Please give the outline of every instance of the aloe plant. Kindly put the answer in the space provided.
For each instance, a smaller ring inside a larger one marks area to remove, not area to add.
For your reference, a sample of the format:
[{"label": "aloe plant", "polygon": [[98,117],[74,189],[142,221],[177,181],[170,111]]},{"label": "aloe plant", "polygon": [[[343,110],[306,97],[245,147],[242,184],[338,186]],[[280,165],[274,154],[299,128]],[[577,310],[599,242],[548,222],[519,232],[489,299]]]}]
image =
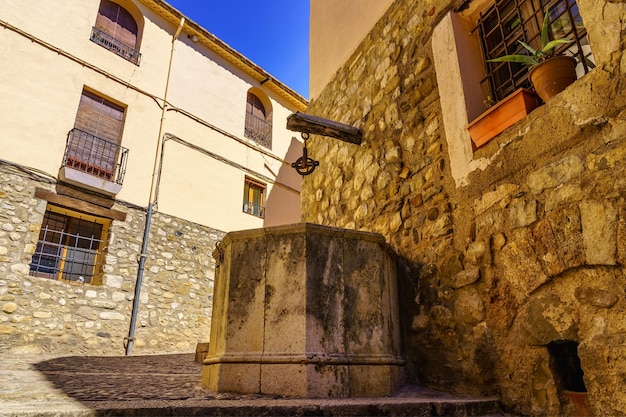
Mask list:
[{"label": "aloe plant", "polygon": [[536,49],[521,40],[518,41],[522,46],[530,52],[530,55],[519,54],[507,55],[492,59],[487,60],[487,62],[502,62],[506,61],[519,63],[533,67],[553,56],[555,52],[554,49],[558,46],[564,44],[572,43],[574,41],[567,39],[549,40],[549,11],[547,11],[544,18],[541,34],[541,49]]}]

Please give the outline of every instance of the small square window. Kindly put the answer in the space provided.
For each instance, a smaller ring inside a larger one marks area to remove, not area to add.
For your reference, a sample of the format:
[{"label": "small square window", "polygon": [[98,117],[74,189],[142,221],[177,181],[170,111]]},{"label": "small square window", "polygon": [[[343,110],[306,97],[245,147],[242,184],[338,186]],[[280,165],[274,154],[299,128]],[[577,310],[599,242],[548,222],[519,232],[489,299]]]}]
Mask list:
[{"label": "small square window", "polygon": [[246,176],[244,187],[243,212],[262,218],[265,218],[265,211],[264,202],[266,189],[266,185]]}]

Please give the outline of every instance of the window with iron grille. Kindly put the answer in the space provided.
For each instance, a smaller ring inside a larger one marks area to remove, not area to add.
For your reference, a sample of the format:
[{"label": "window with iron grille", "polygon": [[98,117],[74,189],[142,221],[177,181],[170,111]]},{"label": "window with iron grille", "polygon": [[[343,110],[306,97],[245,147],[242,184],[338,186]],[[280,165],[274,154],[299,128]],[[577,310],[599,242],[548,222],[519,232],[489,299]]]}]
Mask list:
[{"label": "window with iron grille", "polygon": [[259,217],[264,218],[265,216],[264,198],[265,198],[266,185],[246,176],[244,186],[243,212]]},{"label": "window with iron grille", "polygon": [[136,49],[137,45],[138,30],[138,26],[135,20],[129,12],[118,4],[108,0],[101,0],[100,6],[96,20],[96,25],[92,28],[91,40],[96,43],[129,61],[137,65],[139,64],[140,54]]},{"label": "window with iron grille", "polygon": [[104,237],[108,228],[109,220],[99,218],[49,205],[45,213],[40,232],[38,241],[30,267],[30,275],[34,276],[87,284],[101,284],[101,270],[104,260],[102,249],[104,245]]},{"label": "window with iron grille", "polygon": [[[562,45],[555,51],[575,58],[578,62],[577,69],[578,78],[594,67],[594,61],[589,44],[586,31],[575,0],[498,0],[479,17],[477,28],[480,35],[484,61],[506,55],[528,53],[518,41],[523,41],[536,48],[541,45],[541,28],[546,11],[549,10],[551,39],[569,38],[574,43]],[[508,62],[486,63],[487,76],[481,82],[487,83],[495,102],[502,100],[519,88],[523,87],[530,88],[531,84],[528,78],[529,67],[519,63]]]},{"label": "window with iron grille", "polygon": [[266,108],[259,97],[248,91],[247,98],[244,136],[251,139],[264,146],[271,149],[272,143],[272,128],[271,115],[267,114]]}]

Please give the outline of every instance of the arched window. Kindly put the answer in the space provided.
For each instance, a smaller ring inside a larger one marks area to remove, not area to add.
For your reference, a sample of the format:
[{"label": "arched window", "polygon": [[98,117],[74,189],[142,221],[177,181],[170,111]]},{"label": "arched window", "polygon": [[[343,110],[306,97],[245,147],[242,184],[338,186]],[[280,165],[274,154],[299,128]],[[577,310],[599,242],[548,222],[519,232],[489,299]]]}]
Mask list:
[{"label": "arched window", "polygon": [[251,92],[247,92],[247,97],[245,127],[244,136],[251,139],[264,146],[271,149],[272,139],[272,129],[271,114],[258,96]]},{"label": "arched window", "polygon": [[120,56],[138,65],[140,56],[137,50],[138,36],[138,26],[136,21],[128,11],[120,5],[109,0],[101,0],[100,6],[96,20],[96,23],[92,31],[91,40],[108,49]]}]

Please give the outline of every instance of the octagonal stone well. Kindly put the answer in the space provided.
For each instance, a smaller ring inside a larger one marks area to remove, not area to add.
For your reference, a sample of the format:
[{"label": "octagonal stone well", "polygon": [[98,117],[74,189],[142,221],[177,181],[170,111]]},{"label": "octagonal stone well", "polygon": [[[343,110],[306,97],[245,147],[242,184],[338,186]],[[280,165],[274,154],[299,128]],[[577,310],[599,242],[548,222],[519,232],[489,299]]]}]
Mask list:
[{"label": "octagonal stone well", "polygon": [[209,352],[203,363],[203,386],[217,392],[256,393],[308,398],[382,396],[390,395],[399,388],[405,361],[401,354],[395,259],[381,235],[303,223],[292,225],[228,233],[214,253],[217,262]]}]

